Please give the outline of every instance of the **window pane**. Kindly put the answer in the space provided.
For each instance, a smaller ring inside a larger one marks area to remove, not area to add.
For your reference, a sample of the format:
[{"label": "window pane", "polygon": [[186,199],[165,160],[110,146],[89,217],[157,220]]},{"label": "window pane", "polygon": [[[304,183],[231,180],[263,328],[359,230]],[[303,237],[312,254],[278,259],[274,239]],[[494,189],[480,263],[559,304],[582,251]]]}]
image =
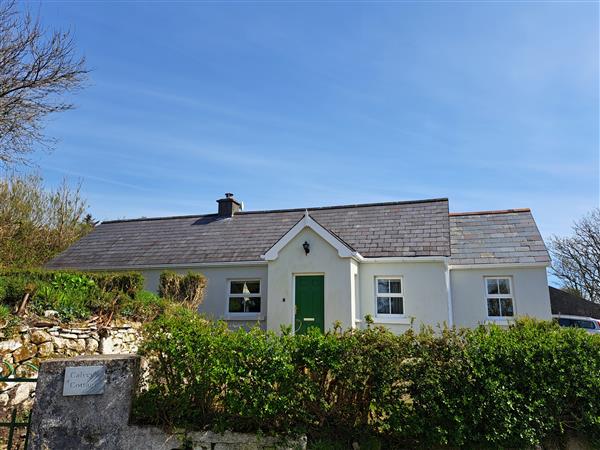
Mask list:
[{"label": "window pane", "polygon": [[559,325],[566,327],[572,326],[572,322],[571,319],[559,318],[558,323],[559,321]]},{"label": "window pane", "polygon": [[393,293],[401,293],[401,281],[399,280],[390,280],[390,292]]},{"label": "window pane", "polygon": [[510,294],[510,289],[509,280],[505,278],[498,280],[499,288],[499,293],[502,294]]},{"label": "window pane", "polygon": [[247,281],[245,284],[245,288],[244,293],[260,293],[260,282],[258,281]]},{"label": "window pane", "polygon": [[581,328],[590,329],[594,329],[594,325],[591,321],[585,320],[577,320],[577,326]]},{"label": "window pane", "polygon": [[229,312],[231,313],[235,313],[244,312],[244,299],[242,298],[229,298]]},{"label": "window pane", "polygon": [[239,294],[260,293],[260,281],[231,281],[230,286],[230,294]]},{"label": "window pane", "polygon": [[391,313],[394,314],[403,314],[403,299],[398,297],[394,297],[396,298],[391,298]]},{"label": "window pane", "polygon": [[389,314],[390,312],[390,298],[388,297],[378,297],[377,300],[377,313],[380,314]]},{"label": "window pane", "polygon": [[387,280],[378,280],[377,283],[377,292],[380,293],[389,293],[389,281]]},{"label": "window pane", "polygon": [[260,308],[261,298],[259,297],[252,297],[250,298],[246,297],[245,299],[244,297],[245,312],[255,313],[259,313],[260,312]]},{"label": "window pane", "polygon": [[513,308],[513,303],[511,298],[502,298],[504,299],[500,299],[502,316],[512,316],[514,315]]},{"label": "window pane", "polygon": [[244,281],[231,281],[230,286],[230,293],[233,294],[240,294],[244,292]]},{"label": "window pane", "polygon": [[488,306],[488,316],[492,317],[496,316],[500,316],[500,312],[499,299],[497,298],[491,298],[487,300]]},{"label": "window pane", "polygon": [[487,282],[487,290],[488,294],[498,294],[498,280],[496,279],[488,279]]}]

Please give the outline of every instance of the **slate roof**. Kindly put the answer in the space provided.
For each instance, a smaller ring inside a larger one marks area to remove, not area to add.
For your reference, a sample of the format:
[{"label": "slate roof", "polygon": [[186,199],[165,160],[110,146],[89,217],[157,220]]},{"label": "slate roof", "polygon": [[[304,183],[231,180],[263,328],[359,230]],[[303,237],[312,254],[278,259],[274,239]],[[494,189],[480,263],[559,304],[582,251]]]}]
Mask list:
[{"label": "slate roof", "polygon": [[[104,222],[88,235],[74,244],[47,264],[48,268],[106,269],[117,268],[130,268],[176,264],[256,261],[304,216],[305,209],[238,212],[231,218],[221,218],[214,214],[209,215],[115,221]],[[417,201],[307,208],[311,217],[364,257],[415,256],[450,256],[450,235],[447,198]]]},{"label": "slate roof", "polygon": [[451,244],[451,265],[531,263],[549,263],[550,259],[542,238],[529,209],[516,209],[512,210],[479,212],[471,213],[450,213]]},{"label": "slate roof", "polygon": [[557,315],[571,315],[600,318],[600,304],[591,302],[580,297],[559,289],[550,286],[549,290],[551,305],[551,313]]}]

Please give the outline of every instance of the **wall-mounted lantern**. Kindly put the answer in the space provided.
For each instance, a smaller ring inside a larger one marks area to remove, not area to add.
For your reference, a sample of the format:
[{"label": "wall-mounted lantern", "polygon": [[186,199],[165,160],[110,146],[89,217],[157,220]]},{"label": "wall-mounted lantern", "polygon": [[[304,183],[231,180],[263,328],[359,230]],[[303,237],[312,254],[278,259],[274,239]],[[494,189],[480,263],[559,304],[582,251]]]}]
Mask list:
[{"label": "wall-mounted lantern", "polygon": [[304,250],[306,255],[308,255],[310,252],[310,245],[306,240],[302,245],[302,246]]}]

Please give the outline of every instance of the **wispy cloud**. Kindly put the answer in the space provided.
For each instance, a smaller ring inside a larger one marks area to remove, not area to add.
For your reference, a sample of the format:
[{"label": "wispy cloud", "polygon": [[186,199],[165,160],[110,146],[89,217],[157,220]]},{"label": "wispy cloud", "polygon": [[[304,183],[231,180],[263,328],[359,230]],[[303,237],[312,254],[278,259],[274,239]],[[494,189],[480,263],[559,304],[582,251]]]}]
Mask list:
[{"label": "wispy cloud", "polygon": [[150,192],[153,190],[146,187],[128,183],[113,179],[97,176],[89,173],[85,173],[77,171],[68,170],[44,164],[42,167],[43,170],[54,172],[61,174],[79,178],[83,180],[93,180],[102,183],[134,190],[146,192]]},{"label": "wispy cloud", "polygon": [[223,5],[212,3],[192,3],[184,5],[119,3],[118,14],[100,2],[83,8],[67,2],[42,5],[45,20],[52,26],[77,26],[77,41],[93,67],[92,85],[77,96],[80,108],[60,116],[48,129],[63,141],[54,154],[42,157],[40,165],[50,178],[66,174],[90,181],[84,185],[94,208],[104,217],[212,212],[218,195],[231,189],[253,209],[449,196],[452,210],[492,209],[524,206],[532,208],[544,233],[567,232],[571,219],[599,203],[598,153],[600,148],[598,3],[579,2],[481,2],[477,3],[401,2],[372,5],[300,4]]}]

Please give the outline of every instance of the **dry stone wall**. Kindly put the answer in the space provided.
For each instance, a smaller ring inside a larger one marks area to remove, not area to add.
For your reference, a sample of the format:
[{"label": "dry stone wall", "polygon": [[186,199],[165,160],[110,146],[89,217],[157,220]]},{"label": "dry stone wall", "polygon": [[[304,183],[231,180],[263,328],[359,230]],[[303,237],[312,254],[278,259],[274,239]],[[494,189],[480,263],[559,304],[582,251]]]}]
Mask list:
[{"label": "dry stone wall", "polygon": [[[12,377],[33,377],[37,375],[32,366],[39,367],[40,362],[46,359],[70,357],[85,355],[103,355],[136,353],[141,339],[141,323],[123,323],[108,327],[99,327],[93,323],[87,326],[78,327],[60,326],[49,323],[36,326],[22,326],[15,335],[0,341],[0,360],[4,362],[2,365],[3,375],[8,375],[9,365],[15,369]],[[35,389],[35,383],[26,383],[4,382],[0,384],[0,416],[5,416],[7,412],[14,407],[21,409],[30,409]]]}]

